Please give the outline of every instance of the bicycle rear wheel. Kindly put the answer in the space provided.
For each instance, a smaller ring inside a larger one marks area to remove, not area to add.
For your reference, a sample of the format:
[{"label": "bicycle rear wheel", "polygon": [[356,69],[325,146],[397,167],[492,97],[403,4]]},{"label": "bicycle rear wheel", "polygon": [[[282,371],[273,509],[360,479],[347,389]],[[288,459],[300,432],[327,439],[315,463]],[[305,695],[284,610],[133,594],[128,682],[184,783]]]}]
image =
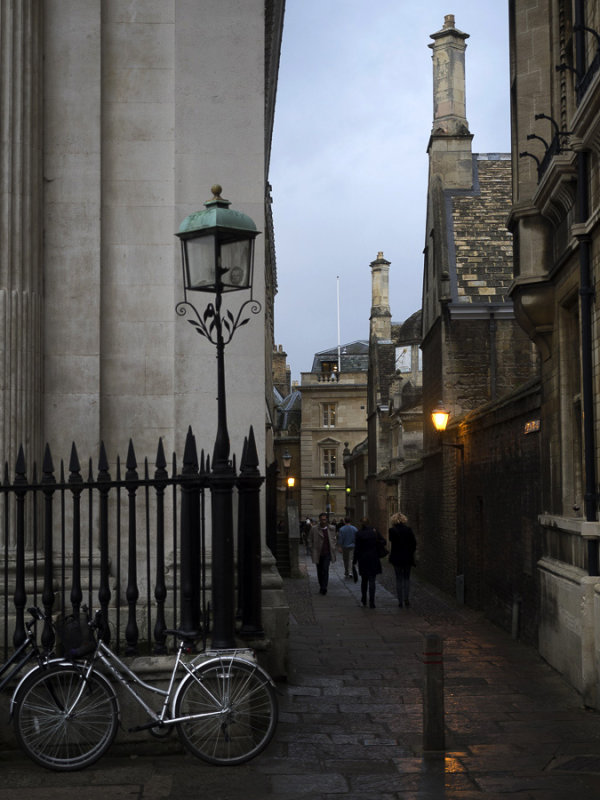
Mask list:
[{"label": "bicycle rear wheel", "polygon": [[114,690],[106,678],[98,673],[91,673],[82,692],[83,671],[78,666],[65,664],[37,670],[25,681],[15,700],[15,731],[18,742],[28,756],[43,767],[59,771],[72,771],[86,767],[98,760],[113,742],[118,726],[118,704]]},{"label": "bicycle rear wheel", "polygon": [[183,683],[175,702],[175,718],[189,717],[177,724],[178,733],[183,743],[192,754],[210,763],[225,765],[234,765],[248,761],[262,751],[272,738],[277,724],[278,708],[276,695],[269,678],[257,665],[232,657],[222,657],[200,665]]}]

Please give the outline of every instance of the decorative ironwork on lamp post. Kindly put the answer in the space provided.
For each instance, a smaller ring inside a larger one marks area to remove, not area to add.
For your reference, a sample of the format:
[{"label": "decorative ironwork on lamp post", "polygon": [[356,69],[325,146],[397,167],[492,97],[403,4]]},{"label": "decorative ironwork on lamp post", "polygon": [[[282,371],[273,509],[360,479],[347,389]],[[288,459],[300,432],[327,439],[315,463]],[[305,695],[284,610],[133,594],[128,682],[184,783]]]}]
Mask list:
[{"label": "decorative ironwork on lamp post", "polygon": [[[216,184],[212,187],[213,199],[205,203],[205,209],[191,214],[181,223],[177,236],[181,240],[184,298],[176,307],[177,314],[184,317],[190,310],[194,316],[189,321],[198,333],[216,347],[217,367],[217,399],[218,421],[209,482],[212,502],[212,575],[213,621],[212,642],[214,648],[235,647],[233,510],[232,497],[236,474],[230,458],[230,443],[227,424],[224,351],[238,329],[250,320],[243,312],[260,313],[261,305],[252,295],[254,241],[259,232],[251,218],[241,212],[229,208],[231,202],[221,197],[222,187]],[[250,297],[243,302],[236,313],[223,308],[223,296],[230,292],[250,291]],[[216,298],[199,311],[190,300],[190,294],[196,292],[214,294]]]}]

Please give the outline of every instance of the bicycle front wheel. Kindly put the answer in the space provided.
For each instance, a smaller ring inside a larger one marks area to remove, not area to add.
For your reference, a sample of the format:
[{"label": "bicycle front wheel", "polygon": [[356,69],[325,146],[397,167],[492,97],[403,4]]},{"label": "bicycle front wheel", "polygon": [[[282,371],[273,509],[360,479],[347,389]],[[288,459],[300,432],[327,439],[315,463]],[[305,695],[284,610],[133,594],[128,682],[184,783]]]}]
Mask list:
[{"label": "bicycle front wheel", "polygon": [[15,700],[15,731],[18,742],[28,756],[43,767],[60,771],[73,771],[89,766],[101,757],[111,744],[116,734],[118,725],[118,706],[115,692],[106,678],[96,673],[90,674],[83,687],[84,673],[77,665],[64,665],[38,669],[26,680]]},{"label": "bicycle front wheel", "polygon": [[178,693],[175,705],[175,717],[184,719],[177,723],[178,733],[183,743],[192,754],[210,763],[224,765],[234,765],[248,761],[262,751],[272,738],[277,724],[278,710],[276,695],[268,677],[257,665],[231,657],[223,657],[201,664],[184,682]]}]

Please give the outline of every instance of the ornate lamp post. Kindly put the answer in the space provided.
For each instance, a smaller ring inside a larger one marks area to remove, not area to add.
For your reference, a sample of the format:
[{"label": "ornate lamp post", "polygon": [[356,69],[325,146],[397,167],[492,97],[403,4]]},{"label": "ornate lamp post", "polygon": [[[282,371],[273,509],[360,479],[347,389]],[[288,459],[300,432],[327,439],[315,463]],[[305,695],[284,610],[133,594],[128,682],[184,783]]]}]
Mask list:
[{"label": "ornate lamp post", "polygon": [[[218,423],[211,467],[210,483],[212,503],[212,573],[213,622],[212,643],[215,648],[235,647],[234,620],[234,560],[232,496],[236,473],[229,458],[230,445],[227,422],[224,359],[224,351],[237,329],[250,320],[242,315],[247,306],[253,315],[259,313],[261,305],[252,295],[254,240],[259,233],[252,219],[243,213],[230,209],[230,202],[221,197],[221,187],[215,184],[212,188],[213,199],[205,203],[205,209],[191,214],[181,224],[177,235],[181,241],[184,294],[184,300],[177,305],[176,312],[183,317],[191,310],[195,318],[188,320],[200,335],[216,346],[217,368],[217,399]],[[250,292],[250,297],[241,305],[236,314],[222,308],[223,295],[245,290]],[[199,311],[188,298],[195,292],[214,294],[215,298]]]},{"label": "ornate lamp post", "polygon": [[330,498],[329,494],[330,490],[331,487],[329,482],[326,482],[325,487],[324,486],[326,493],[326,505],[327,521],[329,524],[330,512]]}]

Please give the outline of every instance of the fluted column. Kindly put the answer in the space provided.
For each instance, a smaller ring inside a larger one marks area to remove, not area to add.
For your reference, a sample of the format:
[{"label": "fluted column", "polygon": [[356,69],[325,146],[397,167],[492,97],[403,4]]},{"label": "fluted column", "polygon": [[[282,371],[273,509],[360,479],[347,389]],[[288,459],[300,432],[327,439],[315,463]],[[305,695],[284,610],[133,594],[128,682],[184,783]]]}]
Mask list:
[{"label": "fluted column", "polygon": [[41,263],[42,228],[41,221],[42,186],[41,135],[42,3],[37,0],[0,0],[0,348],[0,458],[14,465],[19,444],[23,444],[29,468],[32,459],[41,457],[41,306],[42,286]]}]

